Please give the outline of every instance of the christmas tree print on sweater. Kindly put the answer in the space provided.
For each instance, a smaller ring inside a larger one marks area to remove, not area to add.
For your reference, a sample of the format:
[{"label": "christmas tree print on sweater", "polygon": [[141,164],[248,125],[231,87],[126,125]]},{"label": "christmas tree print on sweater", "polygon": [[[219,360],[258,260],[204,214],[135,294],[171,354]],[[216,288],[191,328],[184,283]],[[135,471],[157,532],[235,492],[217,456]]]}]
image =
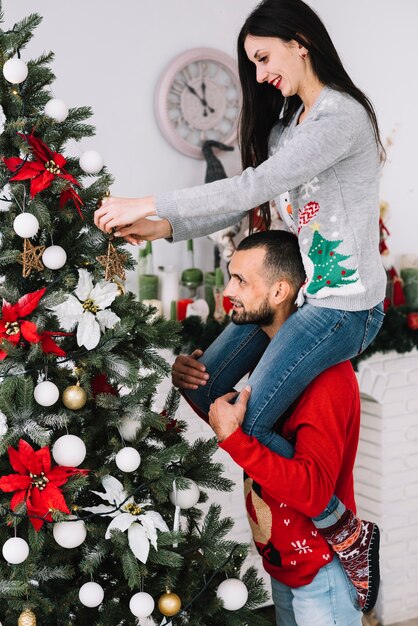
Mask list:
[{"label": "christmas tree print on sweater", "polygon": [[364,287],[361,282],[356,268],[351,269],[342,265],[343,262],[349,259],[352,255],[344,255],[336,251],[344,240],[328,240],[320,234],[318,230],[314,230],[312,242],[307,256],[302,253],[306,274],[307,272],[307,285],[305,289],[306,294],[321,298],[333,294],[335,289],[342,295],[358,293],[364,291]]}]

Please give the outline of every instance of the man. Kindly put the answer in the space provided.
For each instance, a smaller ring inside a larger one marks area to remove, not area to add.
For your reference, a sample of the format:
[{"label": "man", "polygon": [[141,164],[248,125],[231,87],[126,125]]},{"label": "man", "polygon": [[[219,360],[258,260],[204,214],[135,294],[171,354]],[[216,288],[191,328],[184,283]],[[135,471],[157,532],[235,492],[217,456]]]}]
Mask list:
[{"label": "man", "polygon": [[[359,521],[354,515],[355,507],[352,472],[358,443],[360,411],[359,390],[351,364],[345,362],[328,369],[314,380],[286,414],[280,417],[278,424],[280,434],[294,445],[294,458],[283,458],[244,432],[241,428],[251,390],[247,386],[239,395],[233,391],[215,400],[209,409],[209,421],[218,438],[220,445],[246,471],[245,490],[247,511],[255,543],[263,559],[264,566],[271,576],[278,626],[360,626],[361,620],[356,590],[347,578],[341,565],[342,561],[349,575],[352,567],[360,599],[363,585],[369,584],[372,564],[378,578],[377,549],[370,540],[373,524]],[[241,242],[231,260],[229,268],[231,278],[224,292],[233,304],[232,321],[236,323],[258,323],[270,340],[293,311],[295,297],[300,286],[303,269],[296,238],[282,230],[253,234]],[[203,365],[196,360],[201,353],[197,351],[191,356],[180,355],[174,363],[172,373],[173,383],[182,389],[194,389],[205,382],[208,376]],[[311,519],[323,510],[333,493],[349,508],[342,520],[327,530],[315,527]],[[280,246],[288,251],[290,246],[294,264],[286,262],[287,272],[281,271]],[[336,559],[329,543],[340,556]],[[365,566],[359,577],[359,563]],[[289,275],[289,267],[295,270]],[[373,592],[377,595],[378,584]]]}]

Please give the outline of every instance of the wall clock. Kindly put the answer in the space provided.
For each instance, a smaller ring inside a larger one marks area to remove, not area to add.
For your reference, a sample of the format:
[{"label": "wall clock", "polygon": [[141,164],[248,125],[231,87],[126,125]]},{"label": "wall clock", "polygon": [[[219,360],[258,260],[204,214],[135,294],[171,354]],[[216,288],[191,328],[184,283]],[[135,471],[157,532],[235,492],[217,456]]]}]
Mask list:
[{"label": "wall clock", "polygon": [[155,93],[155,110],[156,118],[162,133],[171,145],[185,155],[196,158],[203,158],[201,147],[205,140],[212,139],[231,146],[236,140],[238,119],[241,107],[241,90],[235,61],[227,53],[211,48],[196,48],[185,52],[174,58],[164,72],[157,85]]}]

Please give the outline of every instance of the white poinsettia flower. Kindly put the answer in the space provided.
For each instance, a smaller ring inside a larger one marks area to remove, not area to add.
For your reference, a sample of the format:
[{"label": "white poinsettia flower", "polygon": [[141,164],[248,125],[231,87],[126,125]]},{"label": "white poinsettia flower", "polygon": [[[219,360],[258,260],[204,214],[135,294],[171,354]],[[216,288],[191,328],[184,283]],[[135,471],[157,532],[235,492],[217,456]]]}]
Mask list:
[{"label": "white poinsettia flower", "polygon": [[5,435],[7,433],[8,429],[8,425],[6,416],[1,410],[0,412],[0,437]]},{"label": "white poinsettia flower", "polygon": [[100,335],[107,328],[112,328],[121,320],[116,314],[108,309],[118,294],[118,286],[114,283],[102,281],[93,286],[92,276],[86,269],[78,269],[79,279],[74,295],[69,295],[66,301],[50,309],[58,316],[61,327],[66,331],[71,331],[77,324],[77,344],[90,350],[96,347],[100,340]]},{"label": "white poinsettia flower", "polygon": [[6,117],[4,113],[3,107],[0,105],[0,134],[2,134],[4,130],[6,119]]},{"label": "white poinsettia flower", "polygon": [[109,475],[103,478],[102,482],[105,492],[91,491],[103,500],[110,503],[91,507],[84,507],[84,510],[97,514],[107,515],[113,518],[106,530],[105,538],[109,539],[113,530],[127,531],[129,546],[136,558],[146,564],[151,543],[157,550],[157,530],[167,532],[169,528],[160,514],[154,511],[145,511],[144,508],[151,505],[145,502],[137,503],[127,494],[119,480]]}]

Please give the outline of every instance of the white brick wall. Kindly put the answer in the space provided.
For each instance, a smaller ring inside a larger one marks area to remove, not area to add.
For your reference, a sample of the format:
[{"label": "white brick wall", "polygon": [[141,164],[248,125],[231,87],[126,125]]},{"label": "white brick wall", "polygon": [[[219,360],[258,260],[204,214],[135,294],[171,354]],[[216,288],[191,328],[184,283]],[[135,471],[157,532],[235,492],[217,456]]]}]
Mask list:
[{"label": "white brick wall", "polygon": [[376,609],[377,618],[384,626],[405,620],[418,617],[418,352],[414,351],[403,356],[395,352],[384,355],[378,354],[360,363],[358,377],[362,398],[362,424],[355,472],[356,484],[356,498],[360,516],[377,521],[381,530],[381,588]]}]

